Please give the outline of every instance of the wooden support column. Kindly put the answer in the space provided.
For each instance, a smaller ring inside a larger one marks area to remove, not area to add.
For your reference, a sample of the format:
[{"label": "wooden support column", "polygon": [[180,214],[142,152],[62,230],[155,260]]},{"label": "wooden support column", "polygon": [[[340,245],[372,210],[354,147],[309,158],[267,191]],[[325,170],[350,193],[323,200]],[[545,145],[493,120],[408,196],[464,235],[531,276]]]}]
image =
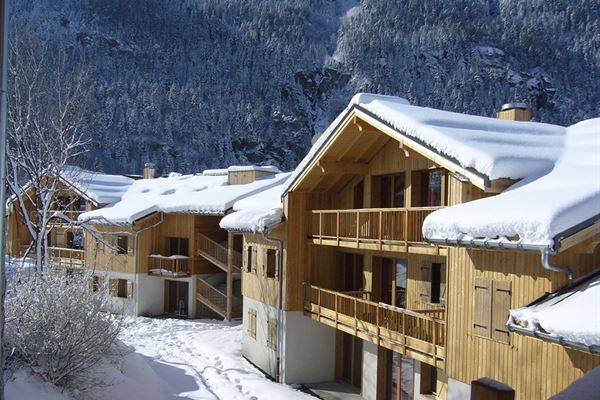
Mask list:
[{"label": "wooden support column", "polygon": [[227,273],[227,286],[226,293],[227,291],[226,308],[226,315],[228,320],[232,319],[233,283],[233,270],[232,272],[233,264],[233,252],[234,240],[233,233],[228,232],[228,243],[227,266],[228,266]]}]

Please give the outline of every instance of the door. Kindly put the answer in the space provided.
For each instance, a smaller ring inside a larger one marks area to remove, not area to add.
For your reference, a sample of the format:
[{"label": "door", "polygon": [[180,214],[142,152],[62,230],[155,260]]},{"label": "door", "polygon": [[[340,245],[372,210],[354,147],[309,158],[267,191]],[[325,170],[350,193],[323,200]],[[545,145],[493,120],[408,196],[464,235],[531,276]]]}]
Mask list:
[{"label": "door", "polygon": [[342,332],[338,333],[338,340],[342,340],[342,345],[338,347],[338,355],[341,359],[341,376],[338,378],[360,389],[362,381],[362,340],[352,335]]},{"label": "door", "polygon": [[382,258],[381,265],[381,272],[380,287],[379,291],[380,295],[379,301],[390,305],[394,305],[395,288],[394,273],[395,268],[395,264],[393,259],[386,258]]},{"label": "door", "polygon": [[353,208],[356,209],[360,209],[364,207],[364,180],[361,181],[361,182],[357,184],[354,188],[353,199]]},{"label": "door", "polygon": [[384,388],[384,394],[383,398],[386,400],[412,400],[414,397],[414,361],[410,358],[386,349],[384,365],[385,371],[381,375],[385,381]]},{"label": "door", "polygon": [[173,314],[177,316],[188,316],[188,302],[189,298],[188,287],[189,286],[187,282],[182,282],[170,280],[165,280],[165,313],[169,314]]},{"label": "door", "polygon": [[343,285],[341,289],[343,291],[357,291],[364,288],[363,281],[363,255],[348,254],[344,254],[344,280]]}]

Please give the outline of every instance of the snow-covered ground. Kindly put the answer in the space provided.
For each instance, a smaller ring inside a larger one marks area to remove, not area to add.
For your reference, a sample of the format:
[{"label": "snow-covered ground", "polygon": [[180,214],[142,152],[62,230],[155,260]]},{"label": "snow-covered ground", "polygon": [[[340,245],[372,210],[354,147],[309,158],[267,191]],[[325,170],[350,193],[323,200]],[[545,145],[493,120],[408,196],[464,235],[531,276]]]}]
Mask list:
[{"label": "snow-covered ground", "polygon": [[137,398],[146,400],[187,399],[259,400],[264,399],[315,399],[289,386],[278,384],[270,380],[241,356],[242,324],[207,320],[186,320],[138,318],[128,317],[120,337],[122,344],[129,347],[128,352],[120,361],[108,360],[98,367],[95,373],[103,382],[102,386],[80,393],[66,393],[46,384],[22,371],[18,371],[7,383],[7,400],[68,399],[113,400]]}]

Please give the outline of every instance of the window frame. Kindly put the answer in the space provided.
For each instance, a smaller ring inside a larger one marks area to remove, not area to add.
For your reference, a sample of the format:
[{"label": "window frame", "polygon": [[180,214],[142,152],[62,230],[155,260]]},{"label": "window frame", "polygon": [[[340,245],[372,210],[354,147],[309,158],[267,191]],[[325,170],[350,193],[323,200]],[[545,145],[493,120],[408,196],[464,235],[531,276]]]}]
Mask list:
[{"label": "window frame", "polygon": [[116,254],[121,255],[125,255],[129,253],[129,237],[126,235],[118,235],[115,240]]},{"label": "window frame", "polygon": [[267,248],[264,253],[265,259],[265,277],[272,279],[277,277],[277,265],[278,251],[274,249]]}]

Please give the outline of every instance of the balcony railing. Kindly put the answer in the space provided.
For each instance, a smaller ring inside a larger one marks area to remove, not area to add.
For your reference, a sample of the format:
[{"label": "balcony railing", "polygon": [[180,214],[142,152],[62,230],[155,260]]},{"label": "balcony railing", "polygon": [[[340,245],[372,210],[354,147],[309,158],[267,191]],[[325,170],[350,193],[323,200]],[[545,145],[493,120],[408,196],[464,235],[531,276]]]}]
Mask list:
[{"label": "balcony railing", "polygon": [[190,258],[189,256],[177,255],[166,256],[157,254],[152,254],[148,256],[149,260],[149,269],[148,274],[151,275],[175,277],[186,277],[190,276],[189,262]]},{"label": "balcony railing", "polygon": [[[214,264],[226,271],[228,270],[228,257],[229,249],[216,241],[213,240],[207,236],[197,232],[197,244],[198,254],[212,262]],[[242,254],[232,250],[232,262],[233,272],[241,272],[242,262]]]},{"label": "balcony railing", "polygon": [[54,266],[71,268],[72,267],[82,267],[85,263],[85,251],[82,249],[77,249],[58,247],[50,247],[48,248],[51,259]]},{"label": "balcony railing", "polygon": [[426,243],[422,235],[422,225],[427,216],[441,207],[420,207],[418,208],[360,209],[336,210],[313,210],[308,212],[308,220],[307,235],[315,242],[322,244],[328,244],[379,249],[383,249],[390,245],[425,245]]},{"label": "balcony railing", "polygon": [[443,310],[430,310],[431,315],[362,299],[361,297],[325,289],[305,283],[304,288],[304,311],[306,315],[325,324],[373,343],[401,353],[434,366],[443,368],[445,363],[445,323]]},{"label": "balcony railing", "polygon": [[[196,287],[197,289],[196,299],[204,304],[225,318],[227,317],[227,295],[219,290],[208,282],[206,280],[198,278]],[[238,297],[232,296],[231,300],[232,302],[232,314],[231,318],[238,318],[242,316],[242,300]]]}]

